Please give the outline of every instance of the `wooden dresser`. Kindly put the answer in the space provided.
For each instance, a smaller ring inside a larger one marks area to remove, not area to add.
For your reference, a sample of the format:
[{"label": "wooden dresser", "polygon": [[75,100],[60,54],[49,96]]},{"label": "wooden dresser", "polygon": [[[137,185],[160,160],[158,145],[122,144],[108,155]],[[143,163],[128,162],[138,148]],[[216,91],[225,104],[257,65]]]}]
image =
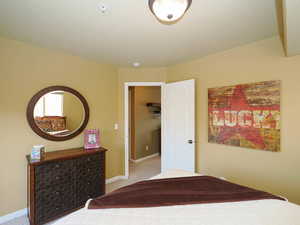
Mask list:
[{"label": "wooden dresser", "polygon": [[90,150],[85,150],[82,148],[64,150],[45,153],[40,161],[32,161],[29,155],[26,156],[28,161],[28,171],[27,175],[28,179],[28,214],[31,225],[38,225],[43,224],[71,212],[84,206],[84,205],[88,199],[97,197],[105,194],[105,155],[106,149],[102,148]]}]

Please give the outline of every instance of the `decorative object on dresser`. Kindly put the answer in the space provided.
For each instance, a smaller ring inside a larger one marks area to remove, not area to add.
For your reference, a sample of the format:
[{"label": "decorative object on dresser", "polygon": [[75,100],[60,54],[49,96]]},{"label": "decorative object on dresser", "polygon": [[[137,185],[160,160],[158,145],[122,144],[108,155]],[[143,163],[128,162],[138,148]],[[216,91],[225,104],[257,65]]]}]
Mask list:
[{"label": "decorative object on dresser", "polygon": [[99,138],[100,134],[99,129],[88,129],[84,131],[84,148],[87,149],[99,148],[100,146],[100,142]]},{"label": "decorative object on dresser", "polygon": [[44,155],[45,149],[44,145],[36,145],[32,147],[31,153],[30,155],[31,161],[37,160],[41,160],[43,153]]},{"label": "decorative object on dresser", "polygon": [[34,160],[32,161],[29,154],[26,156],[28,161],[28,175],[27,173],[28,191],[27,197],[28,205],[28,215],[31,225],[40,225],[55,219],[83,207],[88,199],[98,197],[105,194],[105,153],[107,150],[103,148],[92,149],[87,151],[83,148],[70,149],[44,153],[42,159],[38,161]]}]

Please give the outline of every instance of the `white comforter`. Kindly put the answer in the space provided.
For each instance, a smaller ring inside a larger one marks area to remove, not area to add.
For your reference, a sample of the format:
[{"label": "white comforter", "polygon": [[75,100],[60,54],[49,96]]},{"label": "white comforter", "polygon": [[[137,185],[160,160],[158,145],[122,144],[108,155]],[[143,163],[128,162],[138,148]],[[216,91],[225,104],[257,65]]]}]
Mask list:
[{"label": "white comforter", "polygon": [[[175,206],[162,207],[144,208],[122,209],[110,209],[88,210],[86,207],[71,214],[57,221],[54,225],[300,225],[300,206],[287,202],[279,200],[260,200],[256,201],[248,201],[228,203],[206,204]],[[159,175],[151,179],[197,175],[184,171],[171,171]]]}]

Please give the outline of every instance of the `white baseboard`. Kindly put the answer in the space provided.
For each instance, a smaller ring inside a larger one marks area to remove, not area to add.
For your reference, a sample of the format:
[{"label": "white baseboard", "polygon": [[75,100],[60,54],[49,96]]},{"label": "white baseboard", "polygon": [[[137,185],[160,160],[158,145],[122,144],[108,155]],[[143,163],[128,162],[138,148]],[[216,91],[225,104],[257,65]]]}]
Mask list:
[{"label": "white baseboard", "polygon": [[106,184],[109,184],[117,181],[120,180],[128,179],[128,177],[124,176],[117,176],[107,179],[106,180]]},{"label": "white baseboard", "polygon": [[0,217],[0,224],[7,222],[19,217],[27,215],[27,208],[23,209],[22,209],[12,213],[5,215]]},{"label": "white baseboard", "polygon": [[135,160],[131,160],[133,159],[129,160],[135,163],[139,163],[146,160],[154,157],[159,156],[159,153],[156,153],[151,155]]}]

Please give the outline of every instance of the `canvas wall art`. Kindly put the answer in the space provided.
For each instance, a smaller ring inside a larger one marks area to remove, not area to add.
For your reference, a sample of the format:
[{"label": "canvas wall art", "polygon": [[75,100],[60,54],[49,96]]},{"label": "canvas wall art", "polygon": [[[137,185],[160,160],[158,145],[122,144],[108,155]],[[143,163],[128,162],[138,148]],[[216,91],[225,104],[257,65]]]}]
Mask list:
[{"label": "canvas wall art", "polygon": [[275,152],[280,151],[280,81],[265,81],[267,82],[262,82],[215,88],[210,88],[208,91],[208,122],[208,142],[213,143],[222,144],[241,147],[271,151]]}]

